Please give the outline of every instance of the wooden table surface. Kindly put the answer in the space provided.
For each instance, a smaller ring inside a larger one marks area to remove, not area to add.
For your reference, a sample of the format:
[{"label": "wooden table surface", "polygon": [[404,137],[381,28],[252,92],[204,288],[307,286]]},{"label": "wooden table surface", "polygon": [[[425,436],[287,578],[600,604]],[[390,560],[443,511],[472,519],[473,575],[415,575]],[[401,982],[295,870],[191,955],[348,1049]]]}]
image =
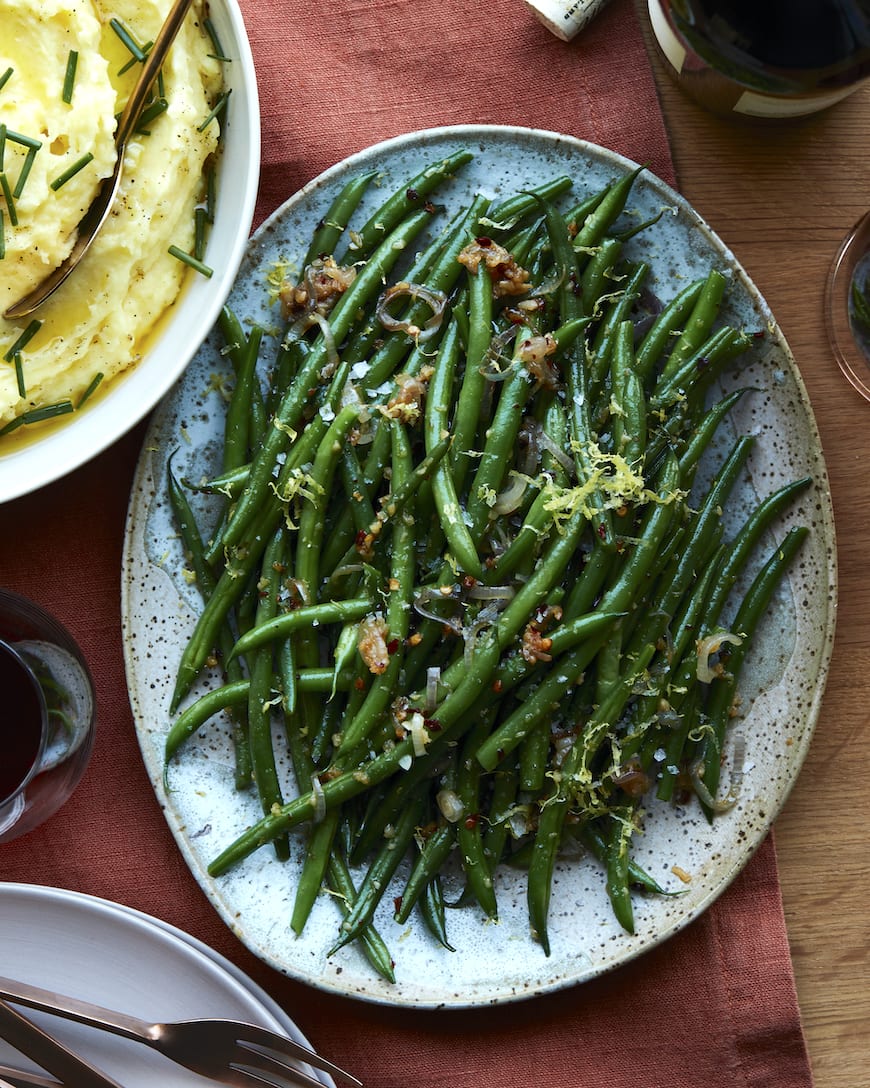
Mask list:
[{"label": "wooden table surface", "polygon": [[[870,570],[870,405],[842,377],[827,343],[823,313],[823,291],[829,267],[844,234],[870,206],[870,85],[816,117],[762,126],[716,118],[683,96],[654,56],[654,67],[681,191],[733,251],[769,303],[789,343],[807,387],[821,435],[830,477],[838,539],[839,595],[836,643],[821,715],[806,762],[775,828],[785,912],[805,1030],[818,1088],[859,1088],[870,1083],[870,825],[862,791],[870,780]],[[646,2],[638,0],[638,13],[645,19]]]}]

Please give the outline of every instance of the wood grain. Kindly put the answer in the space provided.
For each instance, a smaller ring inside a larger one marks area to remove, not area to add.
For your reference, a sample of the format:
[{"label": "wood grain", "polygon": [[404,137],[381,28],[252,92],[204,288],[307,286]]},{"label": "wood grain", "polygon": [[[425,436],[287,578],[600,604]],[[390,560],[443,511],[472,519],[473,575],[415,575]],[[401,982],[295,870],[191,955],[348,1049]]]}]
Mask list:
[{"label": "wood grain", "polygon": [[[788,341],[806,385],[818,423],[830,477],[838,539],[839,602],[835,650],[819,722],[806,763],[775,828],[784,905],[803,1020],[817,1088],[857,1088],[870,1082],[867,1065],[870,1052],[870,826],[864,788],[870,779],[870,407],[841,376],[826,340],[822,296],[828,269],[844,234],[870,206],[870,85],[833,108],[809,119],[761,125],[717,118],[695,105],[673,84],[653,51],[653,62],[681,191],[733,251],[771,306]],[[639,16],[646,27],[646,0],[635,0]]]}]

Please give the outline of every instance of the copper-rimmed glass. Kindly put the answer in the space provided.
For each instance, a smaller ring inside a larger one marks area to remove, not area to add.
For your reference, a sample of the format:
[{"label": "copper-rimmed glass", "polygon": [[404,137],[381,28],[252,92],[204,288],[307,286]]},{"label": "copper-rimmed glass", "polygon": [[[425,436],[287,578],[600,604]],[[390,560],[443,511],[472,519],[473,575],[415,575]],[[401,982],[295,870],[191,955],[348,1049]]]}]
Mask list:
[{"label": "copper-rimmed glass", "polygon": [[836,360],[846,378],[860,394],[870,401],[870,212],[857,222],[844,239],[832,264],[828,279],[825,310],[829,338]]}]

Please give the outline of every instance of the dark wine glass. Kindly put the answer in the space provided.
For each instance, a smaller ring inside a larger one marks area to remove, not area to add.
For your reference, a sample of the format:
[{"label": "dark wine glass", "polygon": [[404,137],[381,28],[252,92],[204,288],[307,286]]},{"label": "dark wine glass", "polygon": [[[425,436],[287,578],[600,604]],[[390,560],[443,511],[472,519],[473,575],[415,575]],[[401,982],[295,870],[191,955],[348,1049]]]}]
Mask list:
[{"label": "dark wine glass", "polygon": [[0,588],[0,688],[3,702],[0,711],[0,844],[21,836],[50,818],[70,796],[84,772],[92,750],[95,727],[95,692],[88,665],[71,634],[55,619],[34,602]]}]

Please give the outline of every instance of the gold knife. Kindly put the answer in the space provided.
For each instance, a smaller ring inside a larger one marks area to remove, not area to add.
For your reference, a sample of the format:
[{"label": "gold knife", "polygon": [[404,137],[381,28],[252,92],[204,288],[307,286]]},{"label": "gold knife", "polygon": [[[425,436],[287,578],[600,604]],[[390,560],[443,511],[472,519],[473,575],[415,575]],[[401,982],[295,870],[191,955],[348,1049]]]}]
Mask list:
[{"label": "gold knife", "polygon": [[55,1039],[36,1024],[4,1001],[0,999],[0,1037],[71,1088],[123,1088],[117,1082]]}]

